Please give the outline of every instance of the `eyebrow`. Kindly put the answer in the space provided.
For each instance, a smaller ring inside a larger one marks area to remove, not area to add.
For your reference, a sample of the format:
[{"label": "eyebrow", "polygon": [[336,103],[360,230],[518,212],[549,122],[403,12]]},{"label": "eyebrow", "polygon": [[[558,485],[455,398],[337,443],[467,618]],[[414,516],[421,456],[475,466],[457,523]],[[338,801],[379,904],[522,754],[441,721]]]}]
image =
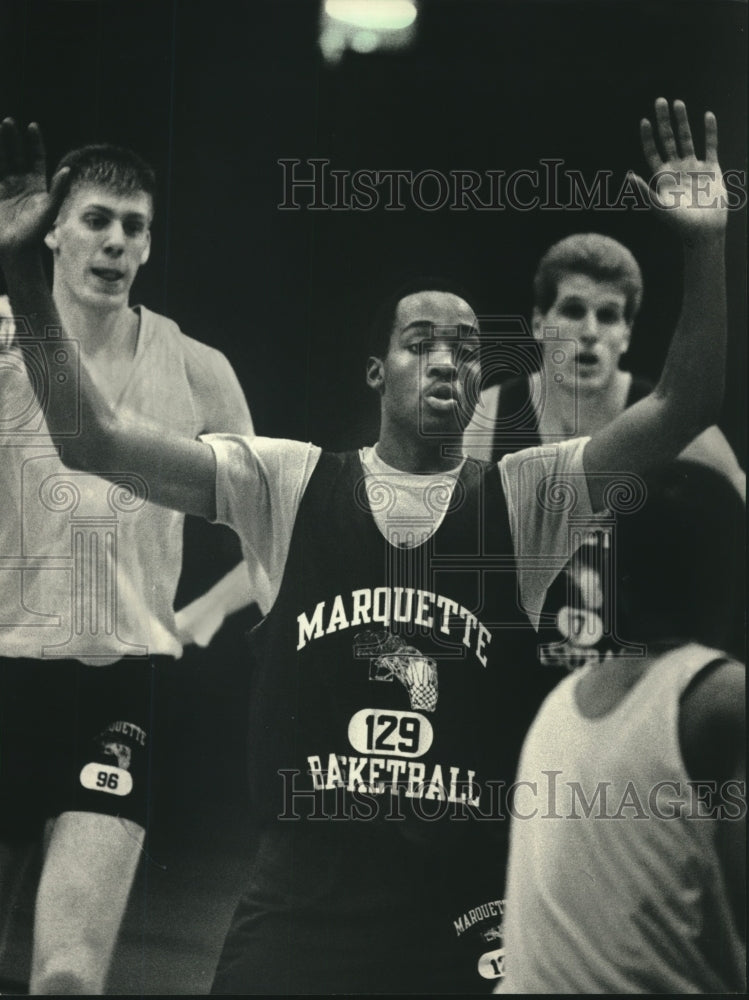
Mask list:
[{"label": "eyebrow", "polygon": [[435,329],[444,330],[458,330],[461,337],[479,336],[479,329],[476,325],[460,323],[461,324],[437,324],[430,321],[422,320],[414,320],[401,330],[402,335],[412,331],[428,330],[432,335]]},{"label": "eyebrow", "polygon": [[[616,298],[606,299],[599,303],[598,302],[598,307],[602,306],[609,306],[613,305],[618,306],[624,306],[626,298],[622,293],[621,300],[618,295]],[[586,296],[579,293],[568,293],[561,296],[560,301],[561,303],[571,301],[585,302]]]},{"label": "eyebrow", "polygon": [[[117,214],[116,211],[107,206],[95,202],[85,204],[82,209],[83,212],[93,210],[95,210],[110,216]],[[148,221],[149,215],[136,210],[123,212],[123,217],[132,219],[136,218],[144,221]]]}]

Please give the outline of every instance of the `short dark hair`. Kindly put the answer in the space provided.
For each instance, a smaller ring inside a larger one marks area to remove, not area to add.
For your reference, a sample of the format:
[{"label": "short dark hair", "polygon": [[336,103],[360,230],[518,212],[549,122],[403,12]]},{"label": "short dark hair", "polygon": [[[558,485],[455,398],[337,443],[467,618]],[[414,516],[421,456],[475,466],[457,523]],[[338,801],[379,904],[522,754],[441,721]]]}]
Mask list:
[{"label": "short dark hair", "polygon": [[411,295],[431,291],[444,292],[455,295],[471,305],[473,297],[463,283],[448,276],[437,275],[412,278],[400,284],[382,299],[375,309],[369,329],[367,355],[383,358],[387,355],[394,326],[397,307],[401,300]]},{"label": "short dark hair", "polygon": [[615,564],[617,623],[621,638],[639,643],[673,640],[702,642],[744,659],[744,591],[743,554],[745,550],[745,506],[736,489],[722,473],[699,462],[679,460],[645,477],[647,495],[643,506],[636,512],[618,517],[615,544]]},{"label": "short dark hair", "polygon": [[613,238],[597,233],[582,233],[569,236],[552,245],[539,262],[533,283],[535,307],[544,315],[556,301],[559,280],[569,274],[582,273],[597,281],[606,281],[619,285],[626,297],[625,316],[628,323],[632,323],[637,314],[642,300],[643,284],[641,271],[634,257],[628,249]]},{"label": "short dark hair", "polygon": [[120,195],[129,195],[143,192],[149,196],[153,207],[156,186],[155,173],[151,166],[136,153],[130,149],[108,144],[95,144],[81,147],[68,152],[58,164],[55,173],[65,166],[70,169],[62,184],[63,201],[67,198],[73,189],[84,184],[89,184],[107,188]]}]

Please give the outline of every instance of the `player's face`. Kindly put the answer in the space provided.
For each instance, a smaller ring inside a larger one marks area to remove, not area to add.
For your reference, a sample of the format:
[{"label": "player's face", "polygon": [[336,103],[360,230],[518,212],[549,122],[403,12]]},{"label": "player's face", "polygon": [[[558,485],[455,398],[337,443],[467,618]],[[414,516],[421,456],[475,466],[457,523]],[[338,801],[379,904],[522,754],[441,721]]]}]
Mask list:
[{"label": "player's face", "polygon": [[150,247],[151,197],[143,191],[123,196],[103,186],[82,185],[73,188],[61,209],[56,223],[44,240],[54,253],[55,295],[59,291],[67,298],[90,307],[112,309],[127,306],[130,289],[139,267],[148,259]]},{"label": "player's face", "polygon": [[[610,385],[618,369],[620,359],[629,347],[631,328],[625,317],[626,296],[619,286],[613,283],[598,281],[583,274],[570,274],[559,279],[556,300],[546,314],[534,313],[534,334],[543,344],[544,362],[549,372],[563,377],[555,380],[560,388],[591,393],[603,390]],[[544,328],[556,328],[558,339],[544,337]]]},{"label": "player's face", "polygon": [[464,300],[450,293],[427,291],[405,297],[398,305],[388,353],[370,372],[369,382],[381,391],[383,416],[408,431],[421,430],[425,436],[460,433],[470,419],[475,403],[480,370],[478,321],[473,311]]}]

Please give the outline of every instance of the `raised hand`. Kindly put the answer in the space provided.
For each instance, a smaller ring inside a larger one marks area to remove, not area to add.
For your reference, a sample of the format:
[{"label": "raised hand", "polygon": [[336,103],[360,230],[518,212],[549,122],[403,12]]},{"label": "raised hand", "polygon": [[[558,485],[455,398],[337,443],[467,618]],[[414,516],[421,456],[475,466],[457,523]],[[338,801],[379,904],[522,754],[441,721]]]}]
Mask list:
[{"label": "raised hand", "polygon": [[727,216],[727,196],[717,156],[717,121],[711,112],[705,112],[705,160],[700,160],[696,156],[686,108],[682,101],[673,101],[673,118],[666,99],[658,98],[655,103],[655,129],[649,119],[642,119],[640,126],[643,154],[653,174],[649,187],[641,177],[634,175],[638,185],[652,206],[664,220],[686,238],[697,238],[718,235],[725,229]]},{"label": "raised hand", "polygon": [[33,123],[29,125],[26,134],[22,134],[12,119],[6,117],[0,126],[0,254],[8,256],[33,246],[44,236],[53,221],[62,199],[62,182],[67,172],[67,168],[57,173],[48,192],[46,177],[46,159],[43,141],[39,127]]}]

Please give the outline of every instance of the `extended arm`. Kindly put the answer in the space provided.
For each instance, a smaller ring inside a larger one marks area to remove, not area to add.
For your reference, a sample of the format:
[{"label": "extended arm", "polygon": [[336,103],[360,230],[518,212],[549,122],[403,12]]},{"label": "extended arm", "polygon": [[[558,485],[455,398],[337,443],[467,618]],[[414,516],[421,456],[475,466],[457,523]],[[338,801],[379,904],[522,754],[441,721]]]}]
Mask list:
[{"label": "extended arm", "polygon": [[[181,511],[211,517],[215,507],[215,475],[213,451],[205,444],[165,433],[127,414],[113,413],[72,351],[56,352],[56,362],[68,384],[78,384],[77,398],[63,392],[50,380],[31,380],[44,411],[49,431],[56,444],[64,445],[63,460],[73,467],[115,479],[124,470],[138,474],[148,485],[150,500]],[[44,147],[38,127],[32,124],[24,137],[9,118],[0,125],[0,263],[4,271],[14,315],[25,320],[34,342],[43,342],[50,331],[62,327],[42,269],[39,246],[59,203],[61,174],[55,177],[47,193]],[[86,433],[71,437],[65,435],[76,418],[76,409]],[[74,340],[75,330],[66,332]]]},{"label": "extended arm", "polygon": [[605,487],[618,471],[642,474],[673,459],[698,435],[717,420],[724,393],[726,337],[726,310],[724,244],[727,210],[721,172],[717,159],[717,125],[711,112],[705,115],[706,161],[696,159],[685,106],[680,102],[674,102],[675,136],[672,129],[668,105],[663,98],[656,102],[656,126],[665,159],[660,158],[650,122],[646,120],[641,125],[643,151],[657,183],[652,191],[639,176],[635,179],[641,192],[681,239],[684,259],[684,291],[680,315],[659,382],[651,394],[621,414],[592,438],[585,449],[584,463],[593,509],[601,509]]}]

